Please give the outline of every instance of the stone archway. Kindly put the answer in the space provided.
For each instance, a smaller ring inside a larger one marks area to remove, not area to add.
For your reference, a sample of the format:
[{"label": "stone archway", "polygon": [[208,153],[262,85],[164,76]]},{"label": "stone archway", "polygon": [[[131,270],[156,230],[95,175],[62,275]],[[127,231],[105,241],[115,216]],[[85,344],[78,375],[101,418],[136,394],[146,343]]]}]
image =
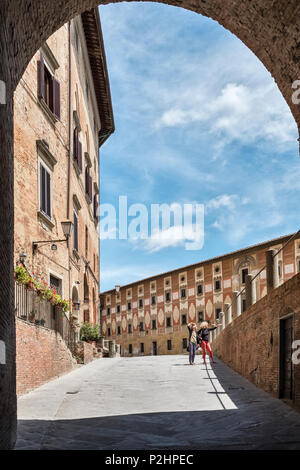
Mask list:
[{"label": "stone archway", "polygon": [[[0,138],[2,153],[0,160],[0,298],[0,339],[6,348],[5,360],[0,365],[1,388],[0,413],[0,449],[13,448],[16,434],[15,358],[15,341],[13,307],[14,298],[13,293],[13,92],[29,61],[36,51],[49,36],[70,19],[86,10],[96,6],[100,3],[112,3],[116,1],[82,0],[58,0],[50,2],[43,0],[2,0],[0,10],[0,81],[6,85],[6,103],[0,104]],[[300,130],[300,106],[292,103],[292,83],[300,77],[299,69],[300,53],[300,4],[298,0],[290,0],[288,5],[280,0],[269,2],[262,0],[196,0],[160,0],[163,3],[188,9],[209,17],[217,21],[244,42],[262,62],[273,76],[293,115]]]}]

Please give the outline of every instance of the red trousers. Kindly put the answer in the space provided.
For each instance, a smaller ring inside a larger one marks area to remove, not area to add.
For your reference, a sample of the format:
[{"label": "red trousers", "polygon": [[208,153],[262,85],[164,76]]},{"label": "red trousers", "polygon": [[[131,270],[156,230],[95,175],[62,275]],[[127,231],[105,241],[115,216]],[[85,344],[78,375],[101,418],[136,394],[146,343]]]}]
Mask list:
[{"label": "red trousers", "polygon": [[203,354],[203,360],[205,360],[206,355],[206,351],[208,351],[210,357],[213,359],[213,354],[211,348],[210,343],[207,341],[202,340],[201,346]]}]

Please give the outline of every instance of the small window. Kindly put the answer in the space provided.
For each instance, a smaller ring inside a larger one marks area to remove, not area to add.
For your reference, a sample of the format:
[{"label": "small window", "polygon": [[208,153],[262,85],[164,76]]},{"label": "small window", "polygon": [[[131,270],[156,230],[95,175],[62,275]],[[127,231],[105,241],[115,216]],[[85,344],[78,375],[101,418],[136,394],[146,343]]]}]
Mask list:
[{"label": "small window", "polygon": [[50,281],[49,283],[51,288],[56,290],[57,294],[62,295],[62,280],[55,277],[56,276],[50,275]]},{"label": "small window", "polygon": [[85,228],[85,258],[88,259],[88,240],[89,238],[87,225]]},{"label": "small window", "polygon": [[152,296],[151,300],[151,304],[154,305],[156,304],[156,297],[154,296]]},{"label": "small window", "polygon": [[[282,276],[282,266],[280,262],[278,265],[278,273],[280,279]],[[299,261],[298,263],[298,272],[299,270]]]},{"label": "small window", "polygon": [[144,343],[140,343],[140,352],[143,353],[144,353]]},{"label": "small window", "polygon": [[154,320],[156,319],[152,320],[152,330],[156,330],[156,320]]},{"label": "small window", "polygon": [[128,324],[128,333],[131,334],[132,332],[132,325],[130,324]]},{"label": "small window", "polygon": [[42,53],[38,62],[38,94],[39,98],[43,100],[54,115],[58,119],[60,119],[60,84],[49,69],[45,63]]},{"label": "small window", "polygon": [[91,203],[93,199],[93,196],[92,191],[93,193],[92,184],[92,177],[90,174],[90,170],[89,166],[86,166],[85,173],[85,192],[88,197],[89,202]]},{"label": "small window", "polygon": [[129,344],[129,354],[132,354],[132,344]]},{"label": "small window", "polygon": [[117,334],[120,335],[121,335],[121,328],[119,325],[117,328]]},{"label": "small window", "polygon": [[245,284],[246,280],[246,276],[248,273],[248,268],[244,268],[244,270],[243,268],[241,274],[242,280],[242,284]]},{"label": "small window", "polygon": [[198,322],[200,322],[204,321],[204,318],[203,311],[199,311],[198,314]]},{"label": "small window", "polygon": [[171,300],[171,296],[170,292],[167,292],[165,295],[166,302],[169,302]]},{"label": "small window", "polygon": [[185,277],[183,275],[181,278],[181,282],[184,282],[185,281]]},{"label": "small window", "polygon": [[184,315],[182,315],[182,318],[181,321],[182,319],[181,323],[182,325],[186,325],[187,323],[187,317],[184,313]]},{"label": "small window", "polygon": [[167,317],[166,320],[166,325],[167,327],[171,327],[172,325],[171,321],[171,317]]},{"label": "small window", "polygon": [[182,348],[185,349],[187,348],[187,338],[183,338],[182,341]]},{"label": "small window", "polygon": [[73,225],[74,223],[73,232],[73,246],[74,250],[78,253],[78,216],[76,212],[74,210],[73,217]]},{"label": "small window", "polygon": [[44,214],[50,219],[51,219],[51,174],[49,170],[41,163],[40,164],[40,182],[39,180],[40,186],[40,211]]},{"label": "small window", "polygon": [[80,173],[82,173],[82,144],[79,139],[79,130],[77,126],[74,128],[73,135],[73,158],[76,163]]},{"label": "small window", "polygon": [[99,219],[98,210],[98,195],[96,194],[94,194],[93,203],[93,216],[96,222],[98,223]]},{"label": "small window", "polygon": [[167,348],[169,351],[172,350],[172,341],[171,340],[167,340]]},{"label": "small window", "polygon": [[181,289],[181,298],[185,298],[186,296],[186,289]]},{"label": "small window", "polygon": [[139,299],[139,308],[143,308],[143,299]]},{"label": "small window", "polygon": [[216,280],[215,283],[215,291],[217,291],[221,290],[221,282],[220,280]]},{"label": "small window", "polygon": [[144,331],[144,326],[143,322],[140,322],[139,326],[139,330],[142,331]]},{"label": "small window", "polygon": [[90,321],[90,312],[87,310],[85,310],[83,314],[83,320],[85,323],[89,323]]},{"label": "small window", "polygon": [[110,307],[107,307],[107,314],[109,317],[110,313]]},{"label": "small window", "polygon": [[300,271],[300,259],[298,259],[297,264],[297,269],[299,273]]},{"label": "small window", "polygon": [[128,310],[131,310],[131,302],[128,302],[128,306],[127,304]]},{"label": "small window", "polygon": [[220,318],[220,314],[222,310],[220,309],[222,308],[216,308],[215,315],[216,320],[219,320]]},{"label": "small window", "polygon": [[242,313],[246,311],[246,300],[244,299],[242,299]]},{"label": "small window", "polygon": [[79,40],[78,35],[76,29],[74,32],[74,41],[77,52],[79,52]]},{"label": "small window", "polygon": [[202,295],[203,293],[203,286],[202,284],[198,284],[197,287],[197,293],[198,295]]},{"label": "small window", "polygon": [[120,313],[120,306],[118,303],[117,308],[117,313]]},{"label": "small window", "polygon": [[111,330],[109,326],[108,329],[108,336],[111,336]]}]

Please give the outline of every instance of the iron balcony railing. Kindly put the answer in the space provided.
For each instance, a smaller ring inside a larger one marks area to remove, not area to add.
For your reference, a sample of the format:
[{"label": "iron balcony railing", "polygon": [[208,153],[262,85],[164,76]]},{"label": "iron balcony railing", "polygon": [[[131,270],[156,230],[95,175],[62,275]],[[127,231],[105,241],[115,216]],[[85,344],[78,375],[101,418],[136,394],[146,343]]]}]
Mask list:
[{"label": "iron balcony railing", "polygon": [[41,299],[34,290],[30,290],[23,284],[15,283],[15,314],[17,318],[31,323],[37,326],[41,326],[48,329],[53,330],[59,333],[72,353],[75,354],[76,342],[77,334],[65,313],[59,308],[51,303],[50,301]]}]

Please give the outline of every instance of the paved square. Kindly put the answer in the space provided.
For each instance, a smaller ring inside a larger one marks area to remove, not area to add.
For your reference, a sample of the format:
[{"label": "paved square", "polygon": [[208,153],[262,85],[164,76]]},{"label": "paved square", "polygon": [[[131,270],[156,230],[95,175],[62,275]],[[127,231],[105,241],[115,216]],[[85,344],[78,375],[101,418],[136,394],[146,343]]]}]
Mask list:
[{"label": "paved square", "polygon": [[97,360],[43,386],[19,399],[18,404],[19,429],[16,449],[150,449],[300,449],[300,414],[282,402],[270,396],[250,383],[218,360],[216,364],[201,365],[200,357],[196,356],[197,366],[188,366],[188,356],[180,355],[167,356],[106,359]]}]

